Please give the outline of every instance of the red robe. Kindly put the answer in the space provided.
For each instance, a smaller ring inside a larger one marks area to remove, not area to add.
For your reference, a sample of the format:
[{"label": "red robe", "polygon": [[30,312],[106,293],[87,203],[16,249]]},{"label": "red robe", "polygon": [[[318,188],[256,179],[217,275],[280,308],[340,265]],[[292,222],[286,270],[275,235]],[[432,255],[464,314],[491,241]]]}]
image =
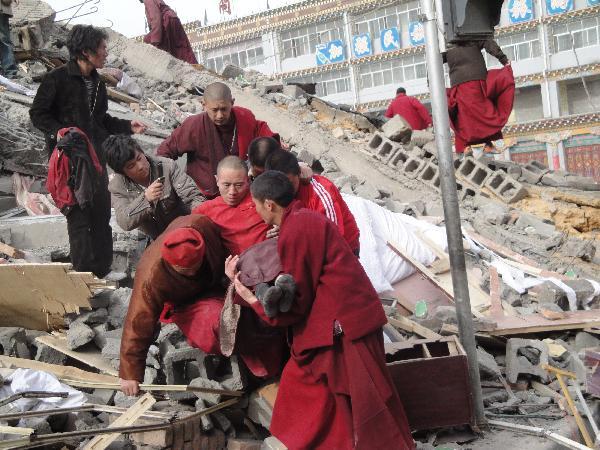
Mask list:
[{"label": "red robe", "polygon": [[150,31],[144,38],[144,42],[151,44],[162,50],[166,51],[176,58],[191,64],[198,64],[197,59],[191,47],[189,40],[181,23],[175,12],[161,0],[144,0],[146,16]]},{"label": "red robe", "polygon": [[[366,274],[333,223],[321,215],[303,208],[296,200],[287,210],[282,220],[278,248],[284,273],[291,273],[297,283],[298,293],[292,309],[271,319],[266,317],[260,303],[253,304],[253,308],[264,321],[274,326],[290,327],[292,336],[291,357],[284,369],[273,413],[270,431],[290,449],[413,449],[414,445],[405,414],[386,367],[381,328],[387,321],[380,301]],[[337,319],[344,333],[334,337],[334,323]]]},{"label": "red robe", "polygon": [[490,142],[495,140],[502,139],[502,128],[506,125],[513,108],[515,89],[514,77],[511,65],[498,69],[488,70],[487,80],[479,80],[467,81],[447,90],[448,103],[451,125],[455,133],[455,148],[458,153],[462,153],[466,146]]},{"label": "red robe", "polygon": [[226,204],[220,196],[212,200],[207,201],[195,208],[192,212],[194,214],[201,214],[210,218],[220,229],[224,246],[227,248],[231,255],[238,255],[248,248],[265,240],[267,231],[269,227],[261,218],[256,211],[255,205],[249,192],[239,205],[233,207]]},{"label": "red robe", "polygon": [[160,145],[156,155],[175,159],[187,153],[187,172],[207,197],[214,198],[219,194],[215,178],[217,165],[227,154],[235,154],[245,161],[247,157],[247,150],[251,141],[257,137],[274,137],[279,140],[279,136],[271,131],[266,122],[257,120],[252,112],[245,108],[234,106],[232,112],[235,122],[235,137],[231,152],[227,152],[224,148],[222,137],[218,128],[210,119],[206,112],[188,118]]},{"label": "red robe", "polygon": [[317,175],[313,175],[310,184],[300,184],[296,197],[302,204],[302,206],[309,209],[323,214],[337,226],[340,232],[354,253],[357,255],[360,249],[359,238],[360,233],[354,217],[342,197],[337,187],[328,179],[322,176]]},{"label": "red robe", "polygon": [[432,126],[432,119],[430,114],[421,102],[414,97],[411,97],[401,93],[397,95],[395,99],[391,102],[386,111],[385,117],[390,118],[394,117],[396,114],[402,116],[409,124],[413,130],[422,130]]}]

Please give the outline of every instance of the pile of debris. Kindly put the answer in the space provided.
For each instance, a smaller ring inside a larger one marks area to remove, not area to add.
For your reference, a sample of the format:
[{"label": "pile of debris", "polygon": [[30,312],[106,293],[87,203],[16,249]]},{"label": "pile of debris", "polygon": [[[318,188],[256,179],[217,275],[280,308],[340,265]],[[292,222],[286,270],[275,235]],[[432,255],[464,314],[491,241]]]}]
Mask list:
[{"label": "pile of debris", "polygon": [[[163,325],[147,357],[144,381],[160,400],[127,398],[117,388],[121,334],[136,265],[146,241],[139,232],[124,232],[113,223],[115,256],[109,283],[69,271],[63,264],[69,257],[66,224],[62,216],[22,217],[23,212],[43,211],[47,155],[41,134],[30,125],[28,110],[42,74],[67,59],[63,44],[67,30],[53,22],[54,16],[37,0],[22,0],[21,8],[40,6],[38,19],[16,22],[12,29],[36,38],[16,53],[21,62],[21,79],[0,92],[0,242],[2,285],[9,286],[17,277],[23,283],[0,297],[0,303],[11,322],[0,322],[1,365],[9,370],[0,373],[14,384],[15,369],[51,372],[64,389],[76,389],[86,397],[72,410],[55,415],[35,410],[43,401],[27,403],[34,419],[17,419],[12,406],[0,406],[0,421],[24,430],[36,430],[36,439],[73,444],[121,427],[112,448],[283,448],[267,432],[278,385],[254,379],[237,359],[213,356],[191,347],[175,324]],[[600,314],[600,263],[598,182],[550,170],[536,163],[521,165],[485,157],[457,159],[455,165],[460,195],[472,310],[476,328],[486,413],[490,419],[559,429],[561,435],[574,435],[568,416],[578,411],[594,422],[600,395]],[[111,32],[105,79],[110,86],[109,113],[117,117],[142,120],[150,126],[148,134],[135,137],[150,154],[184,118],[202,111],[201,94],[208,83],[230,78],[236,102],[251,109],[283,137],[300,159],[335,182],[343,194],[359,196],[393,212],[412,216],[417,224],[443,225],[436,143],[432,132],[411,130],[399,116],[385,123],[378,114],[362,114],[317,98],[309,86],[290,85],[229,65],[221,76],[183,63],[158,50]],[[411,274],[393,284],[394,290],[380,294],[390,321],[385,329],[388,364],[422,449],[432,444],[459,447],[479,438],[463,426],[473,424],[464,352],[456,337],[458,329],[446,246],[425,233],[415,234],[437,259],[426,267],[390,239],[389,247],[412,266]],[[565,392],[556,380],[556,368],[575,375],[577,382]],[[483,441],[512,442],[523,449],[523,439],[494,431]],[[573,397],[577,410],[569,408],[568,396]],[[431,382],[423,382],[424,372],[431,374]],[[78,291],[65,283],[77,280]],[[582,382],[585,397],[576,392]]]}]

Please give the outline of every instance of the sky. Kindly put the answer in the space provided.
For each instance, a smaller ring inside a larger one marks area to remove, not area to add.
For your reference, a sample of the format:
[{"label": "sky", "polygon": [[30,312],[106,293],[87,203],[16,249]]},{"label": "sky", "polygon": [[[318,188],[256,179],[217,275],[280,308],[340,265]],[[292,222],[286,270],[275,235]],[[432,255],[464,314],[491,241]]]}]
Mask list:
[{"label": "sky", "polygon": [[[87,0],[79,14],[85,14],[97,8],[97,12],[72,20],[71,23],[78,23],[91,24],[96,26],[109,27],[129,37],[145,34],[145,16],[143,4],[136,0]],[[219,13],[219,0],[164,0],[168,5],[176,11],[182,23],[198,20],[204,21],[205,9],[207,14],[209,24],[214,24],[219,22],[260,12],[265,10],[268,2],[270,9],[296,3],[300,0],[230,0],[232,12],[231,16]],[[60,11],[81,3],[85,0],[45,0],[52,6],[55,11]],[[74,8],[57,14],[57,20],[71,17],[78,8]]]}]

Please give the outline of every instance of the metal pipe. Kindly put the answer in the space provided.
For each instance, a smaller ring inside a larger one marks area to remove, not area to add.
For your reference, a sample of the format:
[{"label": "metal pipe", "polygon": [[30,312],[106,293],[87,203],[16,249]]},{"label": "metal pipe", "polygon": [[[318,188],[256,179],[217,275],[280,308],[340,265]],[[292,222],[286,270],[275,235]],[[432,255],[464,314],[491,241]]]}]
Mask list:
[{"label": "metal pipe", "polygon": [[467,355],[472,398],[471,399],[477,425],[482,426],[486,424],[474,332],[468,286],[457,191],[453,160],[445,82],[442,59],[439,48],[438,33],[438,26],[433,6],[432,0],[421,0],[422,20],[425,26],[427,66],[428,78],[431,95],[434,127],[438,154],[443,205],[455,304],[457,315],[460,339]]}]

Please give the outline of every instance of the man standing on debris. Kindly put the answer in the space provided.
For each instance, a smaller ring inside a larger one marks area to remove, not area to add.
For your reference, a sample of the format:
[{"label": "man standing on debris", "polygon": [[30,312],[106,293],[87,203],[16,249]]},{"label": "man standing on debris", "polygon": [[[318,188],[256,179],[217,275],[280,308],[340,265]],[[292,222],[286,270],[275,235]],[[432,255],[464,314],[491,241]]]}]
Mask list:
[{"label": "man standing on debris", "polygon": [[[472,41],[462,42],[450,47],[444,55],[444,61],[448,63],[451,88],[447,91],[449,114],[452,127],[455,133],[455,147],[457,153],[463,153],[467,146],[484,143],[488,151],[494,148],[492,141],[502,139],[502,128],[506,125],[513,108],[515,84],[512,68],[508,59],[496,42],[492,38],[484,41]],[[500,69],[487,70],[485,59],[482,53],[482,49],[499,60],[504,67]]]},{"label": "man standing on debris", "polygon": [[12,42],[10,37],[9,18],[12,17],[12,0],[0,0],[0,64],[1,74],[8,78],[14,78],[16,75],[18,70],[14,56]]},{"label": "man standing on debris", "polygon": [[244,162],[238,156],[229,156],[218,162],[216,180],[220,195],[214,199],[206,201],[193,210],[193,214],[204,214],[219,226],[224,244],[229,251],[231,255],[237,255],[253,245],[261,242],[268,238],[276,236],[276,230],[270,230],[268,226],[257,213],[250,194],[250,185],[247,168]]},{"label": "man standing on debris", "polygon": [[204,195],[211,199],[218,195],[218,190],[215,178],[217,165],[225,156],[232,155],[238,156],[243,160],[247,160],[247,149],[252,140],[260,136],[270,136],[279,139],[279,136],[271,131],[266,122],[257,120],[251,111],[241,107],[235,106],[231,91],[228,86],[220,82],[215,82],[206,87],[203,100],[204,112],[190,117],[163,142],[156,153],[160,156],[175,159],[187,153],[187,172],[197,184]]},{"label": "man standing on debris", "polygon": [[406,91],[403,87],[399,87],[396,91],[396,97],[392,100],[385,113],[385,117],[392,118],[396,115],[400,115],[406,120],[413,130],[423,130],[432,126],[432,118],[431,116],[425,107],[417,98],[406,95]]},{"label": "man standing on debris", "polygon": [[415,448],[405,413],[385,364],[382,327],[387,320],[379,299],[366,274],[333,223],[319,214],[301,207],[300,202],[294,200],[294,187],[283,173],[267,171],[256,179],[250,188],[258,212],[267,224],[281,227],[277,250],[281,260],[283,273],[291,274],[297,283],[297,295],[290,311],[268,318],[255,295],[242,284],[230,260],[225,273],[233,279],[236,292],[265,322],[273,326],[289,328],[292,355],[284,368],[270,426],[271,433],[290,449],[309,448],[338,449],[398,449],[407,450]]},{"label": "man standing on debris", "polygon": [[196,64],[198,63],[189,41],[188,37],[176,13],[162,0],[138,0],[145,5],[145,12],[148,25],[150,29],[149,33],[144,37],[144,42],[152,45],[171,54],[174,57],[191,64]]},{"label": "man standing on debris", "polygon": [[117,222],[121,228],[127,231],[139,228],[152,239],[156,239],[176,217],[189,214],[193,208],[201,204],[205,199],[192,179],[180,169],[174,161],[163,158],[146,155],[135,140],[131,136],[116,135],[108,137],[104,144],[108,166],[116,173],[109,183],[109,190],[112,195],[112,202],[115,209]]},{"label": "man standing on debris", "polygon": [[355,219],[335,184],[325,177],[314,174],[309,184],[300,183],[300,168],[297,158],[293,153],[278,149],[267,158],[265,165],[266,170],[272,170],[284,173],[294,186],[295,197],[304,207],[322,214],[335,224],[355,255],[359,257],[360,249],[359,237],[360,233]]},{"label": "man standing on debris", "polygon": [[112,133],[117,134],[143,133],[147,126],[136,120],[131,121],[114,118],[107,114],[108,100],[106,88],[97,71],[104,66],[107,56],[107,32],[93,26],[75,25],[70,32],[67,43],[71,60],[66,64],[48,73],[44,78],[38,90],[30,110],[30,117],[34,126],[43,132],[50,152],[54,151],[57,141],[57,132],[63,128],[76,127],[85,133],[91,142],[100,162],[104,169],[96,187],[92,204],[84,210],[75,205],[66,215],[70,246],[71,260],[76,271],[91,271],[100,278],[109,273],[112,260],[112,231],[109,224],[111,213],[110,194],[108,190],[108,179],[105,154],[101,143]]}]

